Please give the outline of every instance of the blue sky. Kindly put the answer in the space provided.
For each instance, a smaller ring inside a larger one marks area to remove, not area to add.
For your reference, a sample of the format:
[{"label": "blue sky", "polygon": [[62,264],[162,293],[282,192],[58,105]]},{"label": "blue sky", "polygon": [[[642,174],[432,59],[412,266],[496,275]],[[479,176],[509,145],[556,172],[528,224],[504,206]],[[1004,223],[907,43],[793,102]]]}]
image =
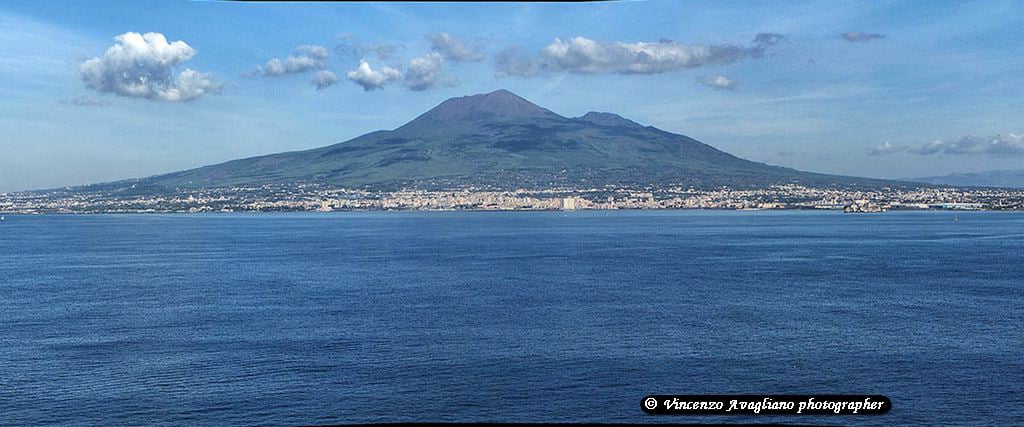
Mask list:
[{"label": "blue sky", "polygon": [[[692,137],[745,158],[817,172],[895,178],[1024,167],[1024,2],[706,2],[642,1],[571,4],[314,4],[199,2],[0,2],[0,191],[46,188],[152,175],[250,156],[329,145],[374,130],[395,128],[449,97],[507,89],[567,117],[602,110]],[[130,43],[114,37],[139,32],[135,42],[152,49],[145,69],[149,84],[125,86],[119,53],[108,50]],[[759,34],[771,34],[770,43],[754,42]],[[157,32],[165,41],[142,37]]]}]

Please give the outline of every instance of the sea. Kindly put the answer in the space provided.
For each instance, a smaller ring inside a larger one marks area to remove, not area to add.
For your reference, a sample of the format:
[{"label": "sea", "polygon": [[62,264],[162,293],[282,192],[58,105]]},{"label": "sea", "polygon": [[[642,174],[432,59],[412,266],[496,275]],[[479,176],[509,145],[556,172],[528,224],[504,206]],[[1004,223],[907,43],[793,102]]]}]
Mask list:
[{"label": "sea", "polygon": [[[384,212],[7,216],[0,224],[0,425],[301,425],[417,421],[697,423],[785,423],[847,425],[1024,425],[1024,214],[1011,212],[894,212],[858,215],[827,211],[578,211],[574,212]],[[886,415],[810,416],[651,416],[641,410],[642,397],[651,394],[880,394],[893,401]]]}]

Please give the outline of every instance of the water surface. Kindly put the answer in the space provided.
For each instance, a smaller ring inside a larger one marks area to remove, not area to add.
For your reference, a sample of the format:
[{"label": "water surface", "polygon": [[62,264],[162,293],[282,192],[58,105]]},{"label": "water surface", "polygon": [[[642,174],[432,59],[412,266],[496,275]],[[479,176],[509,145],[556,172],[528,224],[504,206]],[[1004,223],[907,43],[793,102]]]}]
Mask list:
[{"label": "water surface", "polygon": [[991,212],[964,213],[918,212],[854,215],[831,212],[502,212],[35,216],[9,216],[0,226],[0,424],[299,424],[400,421],[555,421],[714,422],[722,419],[647,416],[640,409],[640,398],[653,393],[885,394],[895,407],[883,417],[723,419],[727,421],[801,422],[863,425],[1018,424],[1024,420],[1024,214]]}]

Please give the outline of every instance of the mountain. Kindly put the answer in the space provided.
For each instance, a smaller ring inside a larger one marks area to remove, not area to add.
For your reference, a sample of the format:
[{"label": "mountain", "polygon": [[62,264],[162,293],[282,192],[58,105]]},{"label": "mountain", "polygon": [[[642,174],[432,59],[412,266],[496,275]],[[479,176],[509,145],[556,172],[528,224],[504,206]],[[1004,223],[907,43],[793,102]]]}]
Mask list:
[{"label": "mountain", "polygon": [[956,173],[944,176],[927,177],[919,178],[907,179],[907,181],[914,181],[937,185],[963,186],[988,187],[1017,188],[1024,188],[1024,170],[997,170],[977,173]]},{"label": "mountain", "polygon": [[363,187],[387,189],[411,186],[430,189],[472,186],[498,188],[538,188],[560,186],[587,188],[608,184],[629,185],[683,185],[707,188],[722,186],[749,187],[788,183],[811,185],[871,186],[892,185],[892,181],[815,174],[750,161],[728,154],[691,138],[633,122],[612,113],[591,112],[576,118],[567,118],[532,103],[508,91],[500,90],[489,93],[449,99],[397,129],[372,132],[344,142],[315,149],[248,158],[169,174],[93,186],[88,188],[130,186],[154,191],[193,188],[277,184],[314,183],[345,187]]}]

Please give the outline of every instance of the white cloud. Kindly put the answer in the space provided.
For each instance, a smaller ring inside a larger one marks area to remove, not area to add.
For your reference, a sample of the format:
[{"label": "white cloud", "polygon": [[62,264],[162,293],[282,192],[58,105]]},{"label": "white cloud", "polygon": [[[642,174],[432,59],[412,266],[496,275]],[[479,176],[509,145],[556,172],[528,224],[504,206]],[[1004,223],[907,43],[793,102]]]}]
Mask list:
[{"label": "white cloud", "polygon": [[427,35],[432,51],[436,52],[443,56],[445,59],[453,61],[470,61],[475,62],[482,61],[485,57],[479,45],[468,45],[464,42],[446,33],[441,32]]},{"label": "white cloud", "polygon": [[319,90],[329,87],[333,85],[338,82],[339,78],[336,74],[330,71],[325,70],[321,70],[314,74],[311,80],[311,84],[312,84]]},{"label": "white cloud", "polygon": [[87,87],[102,93],[113,93],[120,96],[133,97],[165,101],[187,101],[196,99],[208,93],[219,93],[223,85],[213,81],[209,73],[203,73],[188,69],[181,71],[176,77],[173,73],[173,68],[192,58],[196,54],[196,50],[183,41],[168,42],[163,34],[150,32],[143,34],[128,32],[115,37],[116,43],[107,49],[102,57],[94,57],[83,62],[80,67],[81,78]]},{"label": "white cloud", "polygon": [[845,32],[840,35],[847,41],[852,42],[866,42],[874,40],[881,39],[885,37],[884,35],[875,33],[853,32]]},{"label": "white cloud", "polygon": [[700,82],[716,90],[730,90],[735,89],[738,84],[739,83],[735,80],[723,75],[714,75],[712,76],[703,76],[698,79]]},{"label": "white cloud", "polygon": [[936,140],[921,146],[911,151],[917,154],[926,155],[936,154],[967,155],[1024,156],[1024,134],[1010,134],[984,138],[973,135],[965,135],[952,140]]},{"label": "white cloud", "polygon": [[908,148],[905,146],[891,144],[890,142],[884,142],[884,143],[868,149],[866,154],[870,156],[881,156],[899,153],[907,150]]},{"label": "white cloud", "polygon": [[293,55],[290,55],[284,59],[274,58],[270,59],[262,66],[257,66],[257,72],[265,76],[281,76],[287,74],[300,73],[313,70],[323,69],[326,65],[326,61],[328,56],[328,52],[326,48],[314,45],[303,45],[297,47]]},{"label": "white cloud", "polygon": [[201,73],[190,69],[186,69],[179,74],[176,84],[171,87],[167,88],[165,96],[167,101],[184,101],[196,99],[207,93],[220,93],[221,85],[211,82],[211,73]]},{"label": "white cloud", "polygon": [[[412,59],[408,62],[404,74],[400,69],[384,66],[376,69],[370,66],[364,56],[357,68],[346,73],[347,78],[363,87],[367,91],[380,89],[394,82],[401,81],[405,88],[412,91],[421,91],[443,86],[453,86],[459,84],[456,78],[445,73],[445,67],[448,62],[478,62],[484,60],[485,56],[478,43],[474,44],[467,43],[447,33],[440,32],[425,35],[430,44],[430,52]],[[385,60],[404,47],[400,45],[379,44],[375,45],[364,45],[355,41],[353,36],[345,33],[336,37],[338,42],[334,49],[347,55],[364,54],[374,54],[378,59]]]},{"label": "white cloud", "polygon": [[725,65],[747,58],[762,58],[770,48],[784,39],[783,35],[772,33],[761,33],[756,36],[750,46],[728,45],[683,45],[670,40],[661,40],[657,42],[623,42],[605,43],[582,37],[574,37],[567,40],[557,39],[541,50],[540,56],[532,57],[521,55],[513,48],[501,52],[496,59],[498,76],[511,75],[525,77],[533,76],[545,71],[561,71],[584,74],[652,74],[677,71],[711,65]]},{"label": "white cloud", "polygon": [[403,84],[407,88],[414,91],[420,91],[440,86],[453,86],[457,84],[457,79],[443,74],[444,57],[439,53],[435,52],[431,53],[411,60],[408,66]]},{"label": "white cloud", "polygon": [[382,88],[390,83],[401,79],[402,75],[400,71],[391,67],[383,66],[378,70],[373,70],[366,60],[361,60],[359,66],[354,70],[348,72],[346,76],[348,79],[362,86],[365,91],[370,91]]}]

